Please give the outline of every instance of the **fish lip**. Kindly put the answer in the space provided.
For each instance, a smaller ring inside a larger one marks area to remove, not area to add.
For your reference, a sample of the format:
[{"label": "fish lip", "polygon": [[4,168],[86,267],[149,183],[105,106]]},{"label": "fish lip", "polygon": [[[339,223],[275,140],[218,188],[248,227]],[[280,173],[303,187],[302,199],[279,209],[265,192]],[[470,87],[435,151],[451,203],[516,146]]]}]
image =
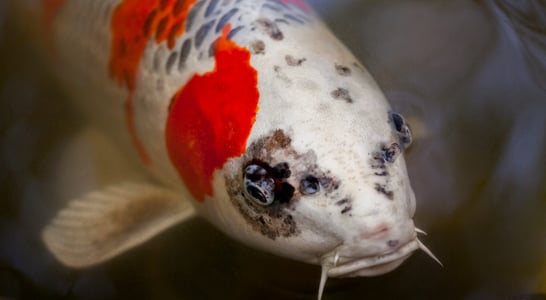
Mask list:
[{"label": "fish lip", "polygon": [[333,266],[329,269],[327,273],[329,277],[339,277],[362,276],[372,276],[384,274],[396,268],[415,251],[419,249],[419,245],[418,240],[414,239],[392,251],[373,256],[369,256],[357,258],[353,258],[343,257],[343,260],[348,260],[347,262]]}]

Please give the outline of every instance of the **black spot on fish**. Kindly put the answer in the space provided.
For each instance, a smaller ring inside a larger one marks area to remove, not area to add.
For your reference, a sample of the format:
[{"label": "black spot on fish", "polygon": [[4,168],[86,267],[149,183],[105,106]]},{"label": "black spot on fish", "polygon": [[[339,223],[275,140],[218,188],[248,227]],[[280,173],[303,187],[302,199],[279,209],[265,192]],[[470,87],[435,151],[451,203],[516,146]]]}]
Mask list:
[{"label": "black spot on fish", "polygon": [[216,7],[219,2],[219,0],[210,0],[210,2],[207,8],[206,7],[205,16],[206,18],[210,16],[214,11]]},{"label": "black spot on fish", "polygon": [[348,103],[353,103],[353,100],[348,90],[344,88],[339,88],[331,92],[331,96],[335,99],[340,99],[344,100]]},{"label": "black spot on fish", "polygon": [[[249,146],[247,150],[240,160],[241,168],[237,167],[235,172],[225,174],[226,188],[228,192],[230,201],[253,230],[273,240],[279,237],[290,237],[299,235],[298,220],[293,218],[291,211],[295,210],[295,205],[303,196],[295,191],[294,187],[288,182],[293,182],[288,178],[303,178],[310,175],[316,178],[322,183],[321,178],[330,178],[324,183],[331,183],[330,186],[339,181],[331,177],[327,171],[322,171],[318,168],[316,154],[311,150],[304,153],[297,152],[292,146],[292,140],[284,131],[279,129],[253,141]],[[267,206],[259,205],[246,198],[243,192],[244,179],[243,172],[249,164],[259,165],[267,171],[266,175],[275,180],[275,200]],[[279,161],[277,154],[281,150],[283,154],[283,160]],[[289,164],[285,161],[298,161],[295,165]]]},{"label": "black spot on fish", "polygon": [[387,191],[385,185],[383,185],[376,183],[375,186],[375,190],[380,193],[386,196],[389,200],[393,200],[394,199],[394,195],[393,191]]},{"label": "black spot on fish", "polygon": [[185,67],[185,65],[191,51],[191,39],[186,39],[182,44],[180,52],[178,67],[179,70]]},{"label": "black spot on fish", "polygon": [[276,23],[290,24],[286,19],[280,18],[278,18],[274,20]]},{"label": "black spot on fish", "polygon": [[237,8],[233,8],[221,17],[216,27],[215,32],[218,33],[229,21],[238,11],[238,9]]},{"label": "black spot on fish", "polygon": [[283,162],[274,166],[271,170],[272,175],[273,177],[282,179],[290,177],[291,173],[288,163],[284,162]]},{"label": "black spot on fish", "polygon": [[164,16],[159,22],[159,23],[156,30],[156,38],[157,38],[163,35],[163,34],[166,29],[166,27],[168,23],[170,17],[168,16]]},{"label": "black spot on fish", "polygon": [[344,214],[352,210],[352,207],[350,206],[348,206],[346,207],[341,210],[341,214]]},{"label": "black spot on fish", "polygon": [[398,246],[400,242],[398,241],[400,240],[391,240],[387,241],[387,246],[393,248]]},{"label": "black spot on fish", "polygon": [[213,21],[210,21],[201,26],[197,31],[195,35],[195,46],[196,48],[200,48],[206,36],[213,26],[214,26],[215,20],[211,20]]},{"label": "black spot on fish", "polygon": [[306,58],[297,59],[290,55],[286,55],[285,58],[286,62],[288,66],[301,66],[303,62],[307,61],[306,60]]},{"label": "black spot on fish", "polygon": [[390,174],[386,171],[384,170],[380,172],[375,172],[374,175],[384,177],[382,176],[387,176]]},{"label": "black spot on fish", "polygon": [[386,165],[384,153],[383,151],[379,151],[381,152],[376,152],[372,154],[371,163],[371,168],[374,169],[386,169]]},{"label": "black spot on fish", "polygon": [[281,10],[281,8],[275,5],[269,3],[265,3],[262,7],[264,9],[268,9],[276,12],[280,12]]},{"label": "black spot on fish", "polygon": [[348,198],[344,198],[336,202],[336,205],[340,206],[345,204],[349,202],[349,199]]},{"label": "black spot on fish", "polygon": [[164,11],[167,7],[169,3],[169,0],[161,0],[160,3],[159,8],[160,6],[160,10]]},{"label": "black spot on fish", "polygon": [[164,57],[165,52],[164,54],[165,49],[161,46],[155,50],[153,58],[153,70],[159,72],[161,67],[161,58]]},{"label": "black spot on fish", "polygon": [[233,29],[228,33],[227,38],[231,40],[238,32],[244,28],[245,27],[241,25],[239,26],[238,26]]},{"label": "black spot on fish", "polygon": [[181,28],[182,28],[183,24],[182,22],[179,22],[174,25],[171,28],[168,35],[168,43],[169,47],[174,47],[175,43],[176,43],[177,35]]},{"label": "black spot on fish", "polygon": [[252,50],[254,54],[265,54],[265,43],[261,40],[255,40],[251,45]]},{"label": "black spot on fish", "polygon": [[192,28],[196,17],[199,12],[206,2],[205,0],[202,0],[193,5],[188,14],[186,20],[185,26],[186,32],[189,32]]},{"label": "black spot on fish", "polygon": [[178,53],[175,51],[173,51],[169,56],[166,63],[166,68],[167,74],[171,74],[170,73],[174,65],[175,64],[178,57]]},{"label": "black spot on fish", "polygon": [[291,14],[285,14],[284,17],[285,19],[290,20],[296,22],[300,24],[305,24],[305,22],[299,18]]},{"label": "black spot on fish", "polygon": [[337,73],[342,76],[350,76],[352,72],[350,68],[348,67],[336,64],[335,67]]},{"label": "black spot on fish", "polygon": [[271,37],[273,40],[277,40],[278,41],[283,40],[284,36],[283,34],[278,27],[276,23],[267,18],[260,18],[256,20],[256,22],[257,26],[261,28],[261,30]]},{"label": "black spot on fish", "polygon": [[157,10],[153,10],[147,17],[144,23],[143,30],[146,37],[150,36],[151,32],[152,25],[157,15]]},{"label": "black spot on fish", "polygon": [[185,4],[186,4],[186,0],[177,0],[172,11],[173,16],[175,17],[179,16],[182,12]]}]

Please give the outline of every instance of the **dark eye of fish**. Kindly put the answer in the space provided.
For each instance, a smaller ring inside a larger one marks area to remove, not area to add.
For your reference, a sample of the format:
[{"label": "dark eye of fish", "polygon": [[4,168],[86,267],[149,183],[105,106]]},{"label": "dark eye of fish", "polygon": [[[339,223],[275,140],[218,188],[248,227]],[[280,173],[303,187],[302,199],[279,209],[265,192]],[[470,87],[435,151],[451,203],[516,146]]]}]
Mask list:
[{"label": "dark eye of fish", "polygon": [[390,117],[393,123],[395,129],[398,133],[400,138],[400,143],[402,144],[403,148],[407,148],[411,145],[412,141],[412,135],[411,130],[409,126],[405,121],[403,117],[399,114],[394,112],[390,112]]},{"label": "dark eye of fish", "polygon": [[300,181],[300,192],[304,195],[311,195],[317,193],[320,189],[320,185],[319,180],[315,177],[311,175],[304,177],[304,179]]},{"label": "dark eye of fish", "polygon": [[265,206],[272,204],[275,198],[275,180],[268,176],[268,171],[263,167],[257,164],[250,164],[245,168],[244,173],[244,195],[249,199],[260,205]]}]

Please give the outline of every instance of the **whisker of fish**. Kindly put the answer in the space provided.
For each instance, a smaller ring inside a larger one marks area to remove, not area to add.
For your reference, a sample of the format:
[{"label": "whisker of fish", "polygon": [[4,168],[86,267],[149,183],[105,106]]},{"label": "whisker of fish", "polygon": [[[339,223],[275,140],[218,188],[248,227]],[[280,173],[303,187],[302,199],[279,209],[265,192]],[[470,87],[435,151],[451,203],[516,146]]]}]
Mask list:
[{"label": "whisker of fish", "polygon": [[321,272],[321,276],[318,294],[318,300],[321,300],[322,296],[325,286],[328,276],[327,274],[329,269],[329,267],[326,262],[323,262]]},{"label": "whisker of fish", "polygon": [[424,245],[421,241],[417,239],[418,244],[420,249],[428,255],[434,260],[441,266],[443,267],[443,265],[441,261]]},{"label": "whisker of fish", "polygon": [[428,235],[426,232],[418,228],[415,228],[415,230],[417,233],[425,235],[425,236]]}]

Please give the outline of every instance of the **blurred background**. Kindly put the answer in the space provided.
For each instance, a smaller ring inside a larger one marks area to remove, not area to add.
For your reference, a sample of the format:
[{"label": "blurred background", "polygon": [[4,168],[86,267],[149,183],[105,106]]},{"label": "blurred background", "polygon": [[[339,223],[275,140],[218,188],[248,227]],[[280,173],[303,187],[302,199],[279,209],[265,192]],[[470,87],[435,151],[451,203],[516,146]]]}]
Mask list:
[{"label": "blurred background", "polygon": [[[312,0],[308,1],[372,73],[397,111],[405,115],[413,126],[416,138],[407,156],[408,168],[417,199],[416,224],[430,234],[423,240],[445,265],[442,269],[423,253],[417,253],[395,271],[381,277],[328,280],[324,299],[546,299],[546,277],[546,2],[542,0],[417,0],[413,1],[345,0]],[[102,265],[84,270],[73,270],[62,267],[46,251],[39,238],[39,232],[60,205],[54,196],[53,185],[57,161],[67,146],[69,138],[84,124],[64,102],[62,93],[24,38],[14,28],[5,1],[0,1],[0,298],[19,299],[315,299],[320,275],[319,267],[302,264],[256,251],[231,240],[203,221],[196,220],[174,227],[146,244]],[[80,178],[62,181],[69,190]]]}]

